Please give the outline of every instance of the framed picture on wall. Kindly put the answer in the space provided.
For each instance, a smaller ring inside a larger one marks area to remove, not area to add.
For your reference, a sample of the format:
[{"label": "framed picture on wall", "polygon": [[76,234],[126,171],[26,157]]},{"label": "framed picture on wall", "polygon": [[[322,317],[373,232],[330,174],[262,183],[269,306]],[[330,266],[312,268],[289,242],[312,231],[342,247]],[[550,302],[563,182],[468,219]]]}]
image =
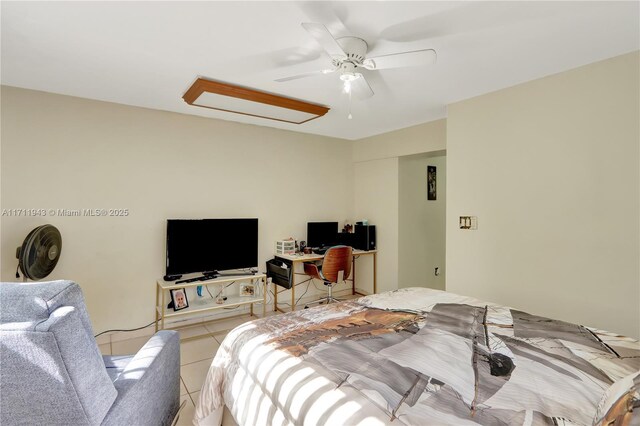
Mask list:
[{"label": "framed picture on wall", "polygon": [[436,166],[427,166],[427,200],[437,200],[437,191],[436,189],[437,185]]}]

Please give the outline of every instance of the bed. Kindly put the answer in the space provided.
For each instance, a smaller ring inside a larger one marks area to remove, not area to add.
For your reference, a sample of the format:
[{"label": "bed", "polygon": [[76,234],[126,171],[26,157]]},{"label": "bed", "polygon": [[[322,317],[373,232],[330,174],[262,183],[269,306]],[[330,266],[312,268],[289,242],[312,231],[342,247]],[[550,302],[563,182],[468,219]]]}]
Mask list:
[{"label": "bed", "polygon": [[322,425],[531,424],[579,425],[594,424],[640,424],[640,346],[638,341],[611,333],[534,315],[506,307],[446,292],[421,288],[409,288],[253,321],[234,329],[226,336],[209,369],[196,405],[194,425],[219,425],[225,404],[239,425]]}]

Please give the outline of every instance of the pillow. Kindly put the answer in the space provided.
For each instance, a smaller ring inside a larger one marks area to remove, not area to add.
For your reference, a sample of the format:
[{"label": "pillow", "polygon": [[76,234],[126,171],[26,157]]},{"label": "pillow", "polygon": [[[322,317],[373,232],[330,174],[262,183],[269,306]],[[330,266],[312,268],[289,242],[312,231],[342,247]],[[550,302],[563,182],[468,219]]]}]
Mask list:
[{"label": "pillow", "polygon": [[605,426],[640,425],[640,371],[638,371],[626,376],[612,384],[604,394],[598,405],[593,425]]}]

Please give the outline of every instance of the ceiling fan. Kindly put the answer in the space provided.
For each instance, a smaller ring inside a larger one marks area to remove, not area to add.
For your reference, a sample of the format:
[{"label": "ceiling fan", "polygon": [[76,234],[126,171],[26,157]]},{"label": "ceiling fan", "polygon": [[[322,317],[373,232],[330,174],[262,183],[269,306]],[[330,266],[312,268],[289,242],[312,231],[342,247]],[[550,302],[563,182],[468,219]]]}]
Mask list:
[{"label": "ceiling fan", "polygon": [[435,64],[437,55],[434,49],[427,49],[391,54],[368,58],[367,56],[368,45],[365,40],[357,37],[343,37],[336,39],[323,24],[313,23],[302,23],[302,27],[311,35],[332,58],[332,68],[276,79],[277,82],[284,82],[307,77],[338,72],[343,83],[344,92],[361,100],[366,99],[374,95],[373,91],[362,73],[358,72],[358,68],[364,68],[371,71],[395,68]]}]

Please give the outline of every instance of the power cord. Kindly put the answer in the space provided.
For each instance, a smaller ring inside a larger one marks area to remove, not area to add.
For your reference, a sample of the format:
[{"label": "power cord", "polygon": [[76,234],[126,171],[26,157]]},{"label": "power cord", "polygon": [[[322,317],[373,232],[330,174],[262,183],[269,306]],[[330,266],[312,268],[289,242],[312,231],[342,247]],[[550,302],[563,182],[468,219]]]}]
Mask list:
[{"label": "power cord", "polygon": [[211,292],[210,291],[208,287],[208,285],[206,285],[205,288],[206,289],[208,294],[210,295],[212,299],[216,299],[215,298]]},{"label": "power cord", "polygon": [[130,329],[112,329],[101,332],[94,336],[94,338],[96,338],[106,333],[115,332],[130,332],[140,330],[149,327],[157,322],[155,319],[154,321],[144,326],[136,328]]},{"label": "power cord", "polygon": [[[227,288],[235,283],[235,281],[232,281],[232,282],[226,285],[217,293],[215,297],[212,296],[212,298],[217,299],[218,296]],[[207,286],[207,291],[211,294],[208,289],[208,287]]]},{"label": "power cord", "polygon": [[[295,304],[298,305],[300,301],[308,291],[310,286],[311,283],[312,285],[312,279],[310,279],[308,283],[304,293],[297,299]],[[314,286],[315,288],[315,285]]]},{"label": "power cord", "polygon": [[[308,282],[313,282],[313,278],[310,278],[306,280],[296,284],[296,287],[303,284],[308,283],[306,288],[305,291],[295,303],[297,305],[300,300],[307,292],[309,288],[310,283]],[[285,305],[291,307],[291,304],[284,302],[279,302],[278,305]],[[275,297],[272,290],[267,291],[273,296]],[[268,301],[268,304],[270,304],[270,301]],[[315,288],[315,283],[314,286]]]}]

